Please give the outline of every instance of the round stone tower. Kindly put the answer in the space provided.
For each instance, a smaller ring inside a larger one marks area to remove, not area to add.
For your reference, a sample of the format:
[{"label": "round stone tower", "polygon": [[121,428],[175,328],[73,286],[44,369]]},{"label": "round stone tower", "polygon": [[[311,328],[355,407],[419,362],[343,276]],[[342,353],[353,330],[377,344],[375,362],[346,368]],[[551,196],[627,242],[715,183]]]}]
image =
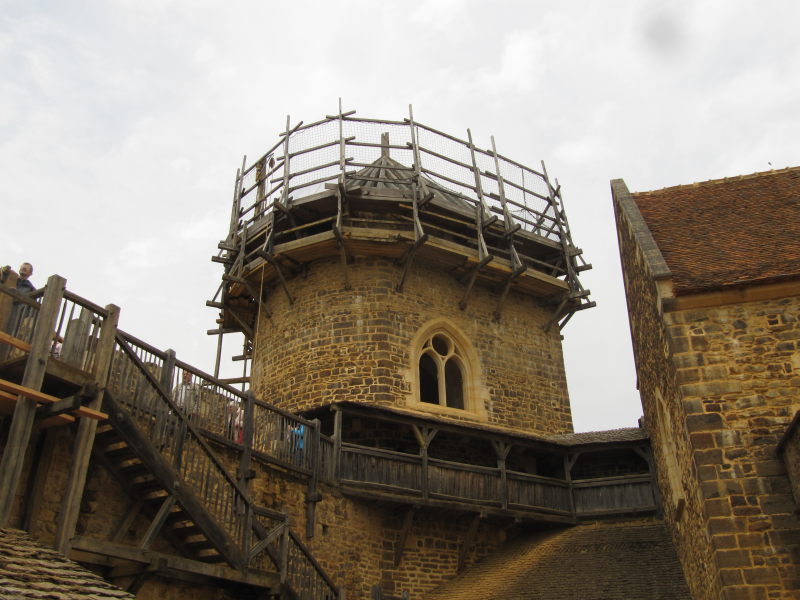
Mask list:
[{"label": "round stone tower", "polygon": [[415,122],[412,115],[401,121],[363,119],[341,112],[313,124],[288,127],[274,147],[237,174],[230,230],[215,260],[226,265],[219,297],[210,303],[220,308],[219,333],[242,331],[247,341],[243,358],[252,359],[250,384],[257,397],[288,411],[305,412],[336,403],[351,402],[542,433],[561,433],[573,430],[562,356],[560,329],[575,311],[592,306],[576,275],[587,266],[572,242],[558,187],[551,184],[544,169],[532,170],[495,152],[476,148],[469,133],[465,141]]}]

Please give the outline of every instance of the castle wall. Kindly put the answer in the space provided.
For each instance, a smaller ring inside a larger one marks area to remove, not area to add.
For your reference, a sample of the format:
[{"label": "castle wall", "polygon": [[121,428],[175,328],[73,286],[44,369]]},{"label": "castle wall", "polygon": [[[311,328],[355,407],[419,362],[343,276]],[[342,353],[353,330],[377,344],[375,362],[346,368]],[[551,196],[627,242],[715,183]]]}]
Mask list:
[{"label": "castle wall", "polygon": [[[394,564],[396,548],[400,540],[406,507],[379,503],[342,495],[338,489],[322,484],[322,501],[317,503],[313,539],[306,539],[304,533],[306,529],[305,481],[273,471],[256,461],[254,465],[257,475],[251,483],[254,502],[258,504],[287,512],[292,528],[310,548],[315,558],[338,585],[344,588],[348,599],[369,600],[373,585],[380,585],[382,592],[399,595],[406,590],[413,599],[457,574],[460,547],[467,536],[471,516],[420,509],[415,511],[399,565]],[[485,523],[479,527],[467,556],[466,564],[471,564],[498,548],[505,540],[505,532]]]},{"label": "castle wall", "polygon": [[664,520],[672,536],[693,598],[697,600],[717,600],[722,596],[715,565],[714,548],[706,527],[708,519],[704,499],[699,489],[697,469],[694,462],[693,449],[685,424],[686,417],[681,394],[675,375],[675,368],[668,334],[661,317],[659,296],[648,261],[636,238],[633,227],[624,212],[617,210],[617,225],[640,394],[644,412],[645,424],[649,434],[662,498]]},{"label": "castle wall", "polygon": [[782,450],[782,458],[788,474],[797,510],[800,510],[800,427],[798,427],[798,422],[800,411],[795,415],[794,422],[794,426],[789,428],[791,432],[785,440]]},{"label": "castle wall", "polygon": [[[273,316],[262,315],[257,326],[252,382],[257,396],[293,412],[344,400],[380,405],[401,406],[441,413],[451,418],[484,420],[494,424],[521,428],[540,433],[572,432],[572,424],[558,328],[543,331],[552,311],[530,298],[510,292],[503,306],[501,321],[493,319],[499,295],[476,284],[464,311],[457,306],[466,288],[448,272],[416,262],[409,271],[402,293],[395,290],[402,269],[389,259],[357,259],[347,267],[352,290],[345,290],[342,267],[336,258],[308,264],[308,272],[287,282],[296,300],[292,305],[280,288],[272,290],[266,306]],[[452,324],[468,341],[477,360],[467,386],[476,403],[475,412],[442,409],[414,402],[415,360],[413,342],[420,329],[438,318]]]},{"label": "castle wall", "polygon": [[800,554],[800,527],[785,467],[775,449],[800,403],[800,298],[796,297],[666,313],[665,318],[689,432],[715,556],[727,598],[794,598],[800,586],[797,558]]},{"label": "castle wall", "polygon": [[800,300],[797,296],[723,304],[724,296],[716,296],[715,306],[689,309],[693,296],[678,297],[663,304],[657,287],[665,273],[655,273],[659,260],[637,214],[622,194],[616,194],[619,237],[640,392],[657,468],[666,522],[673,535],[688,582],[695,598],[746,600],[794,598],[800,586],[797,565],[800,554],[800,522],[795,513],[789,480],[776,447],[800,403],[800,324]]}]

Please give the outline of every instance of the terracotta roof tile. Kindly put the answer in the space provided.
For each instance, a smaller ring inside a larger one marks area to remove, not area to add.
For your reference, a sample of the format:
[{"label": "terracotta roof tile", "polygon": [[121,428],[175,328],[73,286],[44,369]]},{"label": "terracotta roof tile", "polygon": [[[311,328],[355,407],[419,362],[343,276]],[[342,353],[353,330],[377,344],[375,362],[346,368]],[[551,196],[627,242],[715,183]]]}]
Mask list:
[{"label": "terracotta roof tile", "polygon": [[647,440],[649,436],[644,429],[636,427],[637,428],[623,428],[601,431],[596,431],[555,435],[551,436],[550,439],[568,445],[572,446],[601,443],[622,442]]},{"label": "terracotta roof tile", "polygon": [[661,190],[634,193],[633,197],[671,271],[676,294],[706,291],[745,284],[773,282],[800,277],[800,166],[784,169],[667,188]]},{"label": "terracotta roof tile", "polygon": [[62,554],[35,541],[25,532],[13,529],[0,529],[0,599],[75,600],[133,600],[134,596],[112,585],[97,575],[68,559]]}]

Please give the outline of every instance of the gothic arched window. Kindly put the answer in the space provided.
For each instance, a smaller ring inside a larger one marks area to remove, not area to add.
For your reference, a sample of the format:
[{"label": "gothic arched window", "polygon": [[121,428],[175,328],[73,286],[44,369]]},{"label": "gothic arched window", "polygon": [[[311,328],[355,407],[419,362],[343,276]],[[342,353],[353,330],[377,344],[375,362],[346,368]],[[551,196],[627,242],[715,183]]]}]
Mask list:
[{"label": "gothic arched window", "polygon": [[452,337],[443,332],[436,332],[427,339],[423,345],[418,364],[419,374],[419,397],[421,402],[459,409],[465,409],[465,375],[464,360],[458,347]]}]

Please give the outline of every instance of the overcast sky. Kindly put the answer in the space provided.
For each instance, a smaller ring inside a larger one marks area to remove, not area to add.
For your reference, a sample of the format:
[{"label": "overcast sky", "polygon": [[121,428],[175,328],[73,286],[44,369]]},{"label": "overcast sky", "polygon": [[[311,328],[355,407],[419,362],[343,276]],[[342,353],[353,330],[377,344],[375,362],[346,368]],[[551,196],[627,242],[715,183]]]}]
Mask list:
[{"label": "overcast sky", "polygon": [[99,304],[121,305],[121,328],[206,370],[213,369],[215,340],[204,333],[214,326],[215,311],[203,305],[217,287],[222,267],[209,261],[218,241],[226,236],[235,172],[245,154],[254,158],[274,144],[286,120],[311,122],[338,111],[338,99],[365,118],[403,119],[411,102],[418,121],[465,139],[469,127],[478,146],[486,148],[494,134],[500,153],[535,168],[544,159],[550,175],[559,179],[575,242],[595,268],[581,277],[599,306],[576,315],[564,330],[567,369],[576,431],[634,426],[641,410],[637,393],[608,180],[623,177],[631,190],[640,191],[800,164],[800,18],[800,5],[795,1],[594,2],[495,2],[454,0],[347,2],[247,2],[139,0],[66,1],[0,0],[0,264],[34,263],[37,287],[53,272],[67,277],[69,289]]}]

